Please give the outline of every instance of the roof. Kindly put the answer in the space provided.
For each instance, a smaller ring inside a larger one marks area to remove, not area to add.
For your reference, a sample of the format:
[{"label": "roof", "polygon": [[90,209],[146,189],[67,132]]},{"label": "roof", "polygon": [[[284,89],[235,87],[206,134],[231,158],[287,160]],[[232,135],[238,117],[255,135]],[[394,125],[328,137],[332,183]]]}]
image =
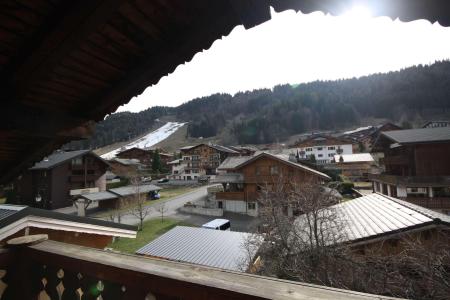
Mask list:
[{"label": "roof", "polygon": [[176,164],[181,163],[179,162],[183,160],[182,159],[178,159],[174,160],[166,163],[170,165],[171,164]]},{"label": "roof", "polygon": [[303,140],[299,141],[294,144],[294,147],[300,148],[301,147],[324,146],[335,145],[351,145],[356,143],[352,140],[342,137],[336,137],[328,135],[322,134],[315,134]]},{"label": "roof", "polygon": [[[293,9],[305,13],[320,11],[337,15],[349,9],[354,1],[348,0],[312,1],[308,0],[286,1],[230,1],[226,0],[204,1],[119,1],[115,2],[79,1],[58,1],[43,0],[23,2],[19,5],[2,7],[0,25],[4,33],[0,38],[0,75],[4,99],[0,113],[3,129],[0,151],[0,182],[6,182],[69,141],[88,137],[93,131],[94,122],[99,121],[136,96],[184,63],[191,60],[196,53],[208,48],[218,39],[229,34],[236,26],[241,25],[248,29],[271,19],[271,7],[277,12]],[[391,0],[379,0],[372,12],[374,16],[387,16],[404,21],[426,19],[446,26],[450,25],[450,4],[446,1],[415,0],[412,5],[410,0],[397,0],[393,6]]]},{"label": "roof", "polygon": [[110,189],[107,191],[116,194],[120,196],[128,196],[134,194],[139,190],[141,194],[150,192],[151,191],[157,191],[161,190],[161,188],[155,185],[149,184],[150,185],[145,185],[135,186],[133,185]]},{"label": "roof", "polygon": [[[224,231],[200,228],[177,226],[135,252],[137,254],[146,255],[170,260],[197,264],[207,266],[236,271],[241,271],[243,266],[247,266],[246,261],[247,261],[248,253],[244,246],[244,244],[251,234],[247,233],[228,231]],[[253,256],[256,252],[256,248],[251,254]]]},{"label": "roof", "polygon": [[450,141],[450,127],[439,127],[435,128],[422,128],[416,129],[398,130],[383,132],[382,131],[381,135],[386,137],[392,141],[401,144],[426,143],[439,142]]},{"label": "roof", "polygon": [[369,153],[358,153],[354,154],[335,155],[333,159],[337,162],[341,162],[341,156],[342,158],[344,163],[363,162],[373,162],[374,160],[371,154]]},{"label": "roof", "polygon": [[86,194],[79,195],[83,198],[92,201],[101,201],[106,200],[117,199],[118,197],[118,195],[107,191],[100,191],[102,192],[98,192]]},{"label": "roof", "polygon": [[86,217],[82,217],[36,208],[26,206],[10,205],[0,205],[0,240],[1,240],[27,227],[35,227],[76,232],[89,233],[112,236],[127,237],[135,237],[137,228],[134,226],[111,222]]},{"label": "roof", "polygon": [[214,149],[221,152],[225,152],[233,154],[239,154],[239,152],[230,148],[221,145],[213,144],[200,143],[200,144],[192,146],[186,146],[179,149],[182,150],[189,150],[202,146],[202,145],[213,148]]},{"label": "roof", "polygon": [[116,162],[126,166],[135,166],[142,165],[138,159],[133,159],[117,158],[117,157],[109,161],[114,162]]},{"label": "roof", "polygon": [[272,154],[268,152],[263,152],[261,153],[250,157],[250,159],[246,160],[235,167],[234,169],[238,169],[250,163],[263,157],[268,157],[274,159],[275,159],[281,162],[292,166],[303,170],[307,172],[312,173],[319,176],[320,177],[327,180],[331,180],[331,177],[323,173],[312,168],[306,166],[302,164],[289,160],[289,155],[281,154]]},{"label": "roof", "polygon": [[[364,241],[366,242],[391,235],[410,231],[414,229],[425,228],[431,225],[441,225],[450,226],[450,216],[427,209],[401,200],[376,193],[371,194],[347,201],[333,206],[324,210],[334,211],[340,218],[342,222],[342,228],[338,229],[345,234],[341,242],[352,242],[352,243]],[[297,225],[302,223],[304,216],[297,217]]]},{"label": "roof", "polygon": [[220,170],[234,169],[238,166],[247,161],[251,159],[254,156],[232,156],[228,157],[221,163],[217,169]]},{"label": "roof", "polygon": [[62,164],[70,160],[86,154],[91,153],[98,158],[103,161],[103,160],[89,150],[78,150],[76,151],[58,151],[45,158],[41,161],[35,164],[30,170],[50,169]]}]

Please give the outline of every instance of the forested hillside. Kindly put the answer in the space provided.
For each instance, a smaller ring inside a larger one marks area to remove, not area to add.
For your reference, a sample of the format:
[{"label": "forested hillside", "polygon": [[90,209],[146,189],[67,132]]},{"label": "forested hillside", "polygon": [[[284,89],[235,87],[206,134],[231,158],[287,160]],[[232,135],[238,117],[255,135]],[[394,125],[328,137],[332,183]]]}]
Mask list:
[{"label": "forested hillside", "polygon": [[359,78],[333,81],[320,81],[293,86],[289,85],[276,86],[272,89],[263,89],[238,93],[233,96],[226,94],[216,94],[206,97],[198,98],[174,108],[164,107],[154,107],[138,113],[119,113],[111,115],[97,125],[95,135],[82,146],[98,147],[119,141],[123,141],[143,133],[151,128],[155,119],[164,116],[171,116],[177,121],[189,122],[188,132],[190,136],[199,137],[221,136],[224,143],[266,143],[282,140],[288,136],[312,130],[327,130],[359,125],[361,119],[373,117],[390,119],[395,122],[411,121],[417,118],[450,114],[450,61],[445,61],[425,66],[415,66],[396,72],[372,75]]}]

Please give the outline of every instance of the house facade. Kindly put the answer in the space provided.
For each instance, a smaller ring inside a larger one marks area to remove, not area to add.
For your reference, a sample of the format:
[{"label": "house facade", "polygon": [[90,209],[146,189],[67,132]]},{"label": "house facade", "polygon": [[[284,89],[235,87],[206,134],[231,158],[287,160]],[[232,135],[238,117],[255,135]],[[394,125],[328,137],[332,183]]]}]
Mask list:
[{"label": "house facade", "polygon": [[383,162],[385,170],[382,174],[368,175],[373,184],[373,191],[405,200],[412,203],[446,213],[450,213],[450,127],[440,127],[436,128],[426,128],[383,132],[374,147],[374,151],[384,152]]},{"label": "house facade", "polygon": [[338,138],[330,136],[324,135],[316,135],[301,141],[297,142],[290,150],[294,153],[298,155],[300,159],[307,159],[313,156],[317,164],[324,164],[331,163],[333,160],[335,155],[340,154],[352,154],[357,151],[357,146],[353,141],[346,139]]},{"label": "house facade", "polygon": [[200,145],[184,147],[180,149],[181,154],[181,158],[168,163],[172,168],[171,174],[169,177],[176,180],[197,180],[200,176],[211,175],[216,175],[218,166],[229,156],[239,156],[240,152],[224,146],[209,144],[198,144]]},{"label": "house facade", "polygon": [[[156,149],[144,149],[136,147],[133,147],[120,152],[115,156],[122,159],[132,159],[139,160],[139,162],[145,166],[151,167]],[[163,166],[167,166],[167,163],[173,159],[173,155],[164,152],[158,149],[158,153],[160,157],[161,162]]]},{"label": "house facade", "polygon": [[334,164],[331,165],[331,168],[339,171],[340,173],[351,181],[355,182],[360,181],[368,181],[368,174],[374,174],[379,173],[379,170],[375,164],[374,160],[370,153],[354,153],[356,154],[340,155],[335,155],[334,160]]},{"label": "house facade", "polygon": [[15,184],[15,189],[16,199],[13,201],[18,204],[25,204],[31,206],[47,209],[53,209],[70,206],[72,205],[72,197],[84,193],[103,191],[106,189],[106,177],[105,173],[109,166],[105,161],[89,150],[80,150],[67,152],[59,151],[54,153],[32,167],[16,179]]},{"label": "house facade", "polygon": [[228,211],[247,214],[254,216],[258,215],[258,198],[262,188],[270,188],[277,184],[284,184],[288,186],[293,183],[311,182],[320,184],[331,179],[326,174],[322,173],[296,162],[290,161],[287,155],[277,155],[265,152],[254,156],[240,157],[231,157],[224,161],[218,169],[220,173],[215,179],[214,182],[222,184],[223,188],[223,192],[217,192],[215,195],[216,207]]}]

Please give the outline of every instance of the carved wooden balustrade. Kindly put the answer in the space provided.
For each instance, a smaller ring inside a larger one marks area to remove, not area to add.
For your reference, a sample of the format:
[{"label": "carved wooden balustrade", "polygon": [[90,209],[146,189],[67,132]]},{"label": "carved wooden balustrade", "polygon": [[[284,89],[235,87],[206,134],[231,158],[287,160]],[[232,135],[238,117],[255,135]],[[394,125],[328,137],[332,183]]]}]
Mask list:
[{"label": "carved wooden balustrade", "polygon": [[263,277],[188,264],[116,253],[51,241],[45,241],[36,245],[0,251],[0,299],[38,299],[42,300],[91,299],[101,300],[116,299],[140,299],[144,300],[161,299],[310,299],[389,299],[389,298],[330,288]]}]

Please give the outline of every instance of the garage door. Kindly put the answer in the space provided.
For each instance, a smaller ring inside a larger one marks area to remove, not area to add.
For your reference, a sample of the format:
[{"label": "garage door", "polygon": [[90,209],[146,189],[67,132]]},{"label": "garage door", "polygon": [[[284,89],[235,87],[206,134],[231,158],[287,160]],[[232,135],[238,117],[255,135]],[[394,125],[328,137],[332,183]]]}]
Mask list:
[{"label": "garage door", "polygon": [[223,202],[225,202],[225,210],[228,211],[241,213],[245,213],[246,211],[246,202],[244,201],[240,201],[228,200]]}]

